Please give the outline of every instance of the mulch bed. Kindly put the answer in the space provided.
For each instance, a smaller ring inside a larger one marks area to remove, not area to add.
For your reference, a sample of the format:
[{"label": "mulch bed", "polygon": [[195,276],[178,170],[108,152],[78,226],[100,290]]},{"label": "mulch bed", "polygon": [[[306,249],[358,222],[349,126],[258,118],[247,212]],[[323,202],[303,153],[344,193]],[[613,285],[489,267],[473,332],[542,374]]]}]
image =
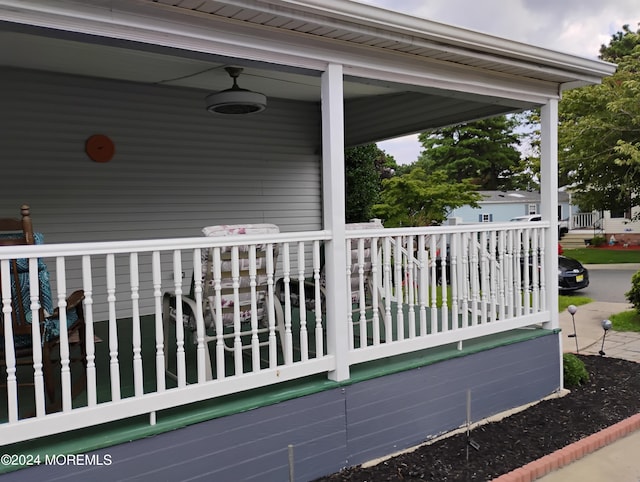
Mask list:
[{"label": "mulch bed", "polygon": [[601,250],[626,251],[632,250],[635,251],[640,250],[640,244],[629,244],[627,247],[620,243],[614,245],[610,245],[606,244],[598,247],[591,247],[589,248]]},{"label": "mulch bed", "polygon": [[410,452],[395,457],[368,468],[354,467],[317,480],[324,481],[380,482],[385,481],[487,481],[518,468],[640,412],[640,364],[624,360],[604,357],[577,355],[584,361],[591,380],[564,397],[545,400],[525,410],[498,421],[485,424],[475,428],[471,433],[471,440],[479,446],[478,450],[468,446],[466,434],[458,434]]}]

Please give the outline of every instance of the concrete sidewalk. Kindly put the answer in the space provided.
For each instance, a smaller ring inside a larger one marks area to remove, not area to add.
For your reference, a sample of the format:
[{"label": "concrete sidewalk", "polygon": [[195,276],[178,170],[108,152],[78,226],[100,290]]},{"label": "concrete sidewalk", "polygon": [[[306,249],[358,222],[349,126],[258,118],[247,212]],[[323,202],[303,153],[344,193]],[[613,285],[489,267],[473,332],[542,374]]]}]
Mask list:
[{"label": "concrete sidewalk", "polygon": [[[563,351],[597,356],[602,348],[606,356],[640,362],[640,333],[610,331],[605,334],[601,322],[614,314],[633,309],[632,305],[628,303],[598,302],[593,302],[588,304],[577,307],[577,311],[573,318],[566,310],[559,314],[559,321],[562,332]],[[574,320],[576,337],[568,337],[574,333]],[[604,348],[602,343],[604,338]]]},{"label": "concrete sidewalk", "polygon": [[[620,358],[640,362],[640,333],[618,332],[609,331],[604,339],[604,349],[602,345],[604,331],[601,325],[603,319],[607,319],[613,314],[632,309],[631,304],[623,303],[595,302],[580,306],[574,318],[577,337],[569,339],[568,335],[574,333],[572,316],[566,311],[560,314],[563,348],[564,352],[576,352],[576,339],[580,354],[598,355],[602,348],[606,357]],[[529,479],[544,482],[569,482],[573,481],[588,482],[640,482],[640,476],[640,430],[635,430],[630,434],[618,439],[583,457],[540,478]],[[592,444],[594,440],[608,436],[603,433],[592,436]],[[620,424],[631,423],[630,419]]]}]

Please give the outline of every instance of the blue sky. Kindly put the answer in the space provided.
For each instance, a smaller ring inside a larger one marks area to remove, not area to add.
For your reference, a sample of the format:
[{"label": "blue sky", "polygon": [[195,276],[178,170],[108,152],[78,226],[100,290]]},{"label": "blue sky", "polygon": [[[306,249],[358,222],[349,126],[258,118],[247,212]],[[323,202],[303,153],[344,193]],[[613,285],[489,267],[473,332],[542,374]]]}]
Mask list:
[{"label": "blue sky", "polygon": [[[640,3],[636,0],[358,0],[359,2],[480,32],[588,58],[596,58],[601,44],[607,44],[612,34],[621,29],[622,25],[629,24],[634,31],[640,21]],[[395,157],[396,161],[403,164],[415,161],[421,148],[415,135],[381,142],[379,147]]]}]

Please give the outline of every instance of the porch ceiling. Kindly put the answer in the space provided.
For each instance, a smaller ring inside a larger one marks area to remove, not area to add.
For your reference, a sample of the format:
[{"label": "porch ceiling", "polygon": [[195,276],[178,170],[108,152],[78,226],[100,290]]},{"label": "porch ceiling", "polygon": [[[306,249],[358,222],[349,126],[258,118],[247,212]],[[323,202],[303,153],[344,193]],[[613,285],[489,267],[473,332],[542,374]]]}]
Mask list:
[{"label": "porch ceiling", "polygon": [[[14,47],[0,50],[0,65],[4,66],[175,87],[202,89],[204,94],[229,88],[232,81],[223,67],[239,64],[245,69],[238,80],[240,87],[264,93],[267,97],[307,102],[320,102],[321,79],[318,72],[302,69],[287,68],[259,63],[182,51],[126,42],[91,38],[87,36],[65,32],[19,27],[5,24],[6,30],[0,30],[0,44]],[[346,142],[351,145],[385,139],[457,122],[509,112],[525,107],[524,103],[458,93],[389,81],[385,82],[347,76],[343,85],[346,104]],[[377,113],[377,118],[394,119],[394,122],[371,122],[372,112]]]},{"label": "porch ceiling", "polygon": [[[229,88],[232,82],[223,68],[231,64],[245,68],[239,79],[240,87],[264,93],[267,97],[320,103],[320,73],[327,60],[345,63],[346,141],[349,145],[373,141],[527,108],[543,103],[545,98],[556,96],[564,87],[596,83],[614,68],[609,64],[581,59],[344,0],[308,0],[304,2],[285,0],[126,0],[61,1],[53,3],[36,0],[16,6],[0,0],[0,42],[13,48],[0,49],[0,66],[42,70],[76,75],[203,90],[204,94]],[[216,37],[223,40],[222,46],[244,41],[237,49],[214,49],[208,45]],[[253,61],[237,54],[254,48]]]}]

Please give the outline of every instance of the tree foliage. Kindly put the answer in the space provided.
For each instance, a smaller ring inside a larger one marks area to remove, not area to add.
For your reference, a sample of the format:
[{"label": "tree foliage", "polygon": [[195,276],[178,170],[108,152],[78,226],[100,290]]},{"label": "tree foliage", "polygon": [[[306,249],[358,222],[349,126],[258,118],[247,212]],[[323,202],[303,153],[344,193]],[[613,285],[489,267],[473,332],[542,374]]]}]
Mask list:
[{"label": "tree foliage", "polygon": [[345,176],[346,204],[345,213],[346,221],[350,223],[368,221],[372,216],[371,210],[374,204],[378,202],[382,185],[381,181],[394,173],[395,161],[383,151],[374,144],[369,144],[345,149]]},{"label": "tree foliage", "polygon": [[385,227],[426,226],[443,222],[452,209],[466,205],[477,207],[477,203],[481,198],[474,185],[467,181],[456,182],[451,180],[448,173],[443,170],[438,170],[428,173],[422,167],[415,167],[409,172],[383,181],[383,190],[381,194],[381,202],[373,207],[373,214],[383,219]]},{"label": "tree foliage", "polygon": [[512,116],[497,116],[490,118],[440,129],[420,134],[419,139],[424,149],[416,164],[428,172],[440,169],[444,170],[450,178],[458,182],[468,180],[481,189],[498,190],[525,189],[530,186],[532,178],[528,164],[522,161],[518,147],[520,143],[519,135],[515,131],[519,119]]},{"label": "tree foliage", "polygon": [[628,212],[633,205],[640,205],[640,29],[634,32],[624,25],[623,30],[613,35],[609,44],[600,48],[601,59],[618,63],[616,74],[604,79],[602,84],[573,90],[566,93],[559,105],[559,158],[561,182],[570,185],[575,193],[574,199],[582,210],[609,210],[619,213]]}]

